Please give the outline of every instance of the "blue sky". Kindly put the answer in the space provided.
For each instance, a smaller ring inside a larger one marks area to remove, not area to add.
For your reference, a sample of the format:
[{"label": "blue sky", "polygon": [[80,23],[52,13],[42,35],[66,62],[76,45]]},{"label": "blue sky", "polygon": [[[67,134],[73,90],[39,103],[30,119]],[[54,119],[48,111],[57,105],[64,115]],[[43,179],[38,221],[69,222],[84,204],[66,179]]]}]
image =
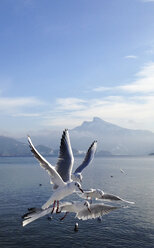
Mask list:
[{"label": "blue sky", "polygon": [[95,116],[124,127],[134,129],[145,129],[154,131],[154,11],[154,1],[146,0],[80,0],[76,1],[68,0],[0,0],[0,113],[1,117],[0,134],[5,135],[23,135],[41,130],[47,130],[71,128],[81,124],[84,120],[91,120]]}]

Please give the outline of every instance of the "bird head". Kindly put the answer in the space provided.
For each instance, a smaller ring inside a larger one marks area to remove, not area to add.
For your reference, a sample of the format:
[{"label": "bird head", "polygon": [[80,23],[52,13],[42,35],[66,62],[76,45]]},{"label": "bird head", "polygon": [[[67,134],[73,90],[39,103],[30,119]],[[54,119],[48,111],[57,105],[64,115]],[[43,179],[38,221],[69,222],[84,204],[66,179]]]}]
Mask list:
[{"label": "bird head", "polygon": [[81,173],[77,173],[76,176],[78,182],[82,183],[82,178],[83,178]]},{"label": "bird head", "polygon": [[104,192],[102,190],[98,189],[96,190],[97,194],[101,197],[98,198],[102,198],[104,194]]},{"label": "bird head", "polygon": [[81,191],[83,193],[85,192],[83,191],[80,183],[78,182],[74,182],[75,187],[76,189]]},{"label": "bird head", "polygon": [[91,213],[90,207],[90,203],[87,201],[85,201],[84,203],[84,207],[85,205],[90,213]]},{"label": "bird head", "polygon": [[78,181],[76,182],[82,183],[82,178],[83,178],[81,173],[76,173],[72,174],[72,177],[73,181]]}]

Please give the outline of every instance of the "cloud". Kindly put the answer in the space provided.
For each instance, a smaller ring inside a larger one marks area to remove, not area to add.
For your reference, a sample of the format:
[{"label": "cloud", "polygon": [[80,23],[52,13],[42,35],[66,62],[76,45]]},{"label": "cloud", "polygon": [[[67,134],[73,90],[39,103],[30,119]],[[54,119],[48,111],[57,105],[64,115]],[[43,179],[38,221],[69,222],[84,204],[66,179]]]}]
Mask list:
[{"label": "cloud", "polygon": [[42,115],[39,113],[16,113],[11,115],[14,117],[39,117]]},{"label": "cloud", "polygon": [[[59,106],[61,112],[59,113],[54,110],[52,115],[47,115],[43,122],[43,126],[44,125],[49,127],[54,126],[65,128],[72,128],[76,126],[81,124],[84,120],[91,120],[95,115],[105,120],[119,125],[124,127],[138,129],[149,129],[154,130],[152,123],[154,123],[154,113],[153,109],[154,103],[154,94],[150,96],[133,96],[129,97],[119,96],[110,96],[102,98],[96,99],[92,99],[89,101],[82,100],[84,101],[82,108],[79,107],[74,110],[71,106],[67,106],[67,110],[65,109],[62,110],[63,106]],[[67,101],[67,97],[65,100]]]},{"label": "cloud", "polygon": [[142,0],[142,2],[154,2],[154,0]]},{"label": "cloud", "polygon": [[146,65],[135,75],[139,78],[133,82],[129,84],[121,86],[117,86],[119,87],[117,88],[128,92],[135,93],[140,93],[145,94],[150,93],[154,93],[154,63],[150,63]]},{"label": "cloud", "polygon": [[83,118],[72,116],[72,114],[71,113],[67,114],[65,112],[65,114],[58,116],[55,117],[54,115],[51,117],[49,116],[43,119],[42,125],[44,125],[46,127],[51,127],[49,128],[53,127],[57,129],[58,128],[62,129],[69,128],[69,129],[81,124],[81,123],[83,120]]},{"label": "cloud", "polygon": [[112,90],[112,87],[108,87],[100,86],[102,87],[97,87],[93,89],[93,91],[100,92]]},{"label": "cloud", "polygon": [[[86,109],[74,112],[72,116],[79,116],[86,117],[91,116],[89,117],[98,116],[96,115],[109,119],[119,118],[121,119],[126,118],[126,117],[130,119],[133,115],[134,113],[134,116],[139,115],[145,111],[144,116],[148,109],[152,111],[151,112],[152,116],[154,116],[153,112],[153,108],[149,107],[150,106],[154,103],[153,96],[145,98],[139,97],[135,97],[127,98],[118,96],[110,96],[103,99],[105,100],[96,99],[90,102]],[[142,114],[140,118],[143,118]]]},{"label": "cloud", "polygon": [[4,97],[0,97],[0,112],[3,113],[8,113],[17,114],[17,113],[20,109],[32,107],[30,108],[33,109],[33,107],[39,106],[43,104],[43,102],[42,102],[36,98],[32,97],[20,97],[12,98]]},{"label": "cloud", "polygon": [[71,110],[76,110],[84,108],[84,106],[85,100],[77,98],[60,98],[56,100],[56,104],[59,110],[68,110],[73,111]]},{"label": "cloud", "polygon": [[124,57],[127,59],[137,59],[137,56],[133,55],[128,55]]},{"label": "cloud", "polygon": [[[78,125],[78,123],[87,120],[91,120],[93,116],[97,116],[107,121],[112,122],[121,126],[129,128],[142,129],[150,129],[154,131],[153,122],[154,124],[154,113],[153,109],[154,103],[154,63],[149,63],[144,66],[141,69],[136,75],[136,80],[127,85],[112,87],[99,87],[92,90],[103,93],[96,98],[87,99],[75,98],[63,98],[57,99],[55,107],[53,111],[52,119],[47,116],[45,121],[46,125],[56,125],[56,121],[60,124],[61,122],[64,126],[64,122],[68,128]],[[104,90],[108,90],[108,94],[103,94]]]},{"label": "cloud", "polygon": [[129,83],[124,85],[112,87],[105,87],[101,86],[93,89],[93,91],[97,92],[110,91],[120,94],[122,94],[123,93],[119,91],[124,91],[128,93],[139,93],[141,94],[154,93],[154,63],[152,62],[147,64],[136,74],[136,78],[138,78],[132,82]]},{"label": "cloud", "polygon": [[[24,117],[28,119],[27,125],[33,126],[35,129],[39,127],[62,128],[72,128],[80,124],[86,120],[91,120],[95,115],[105,120],[127,128],[140,129],[149,129],[154,131],[153,122],[154,124],[154,113],[153,109],[154,103],[154,63],[151,62],[143,66],[136,75],[136,79],[128,84],[122,85],[118,85],[114,87],[104,87],[100,86],[92,90],[98,93],[92,94],[96,96],[87,98],[75,97],[58,98],[53,102],[49,104],[41,102],[38,98],[32,97],[26,97],[8,98],[0,97],[0,114],[16,117]],[[28,121],[32,116],[34,121],[33,125]]]}]

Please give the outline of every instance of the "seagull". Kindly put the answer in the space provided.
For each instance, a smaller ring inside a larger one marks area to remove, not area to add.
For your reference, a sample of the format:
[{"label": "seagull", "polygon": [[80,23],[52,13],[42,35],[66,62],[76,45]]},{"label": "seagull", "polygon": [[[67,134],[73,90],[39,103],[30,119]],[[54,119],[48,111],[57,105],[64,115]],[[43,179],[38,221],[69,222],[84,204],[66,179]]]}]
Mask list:
[{"label": "seagull", "polygon": [[73,181],[77,181],[81,183],[82,181],[82,174],[81,174],[84,168],[88,166],[92,161],[94,157],[97,147],[97,141],[95,140],[90,146],[81,165],[78,166],[74,173],[72,173],[72,170],[74,162],[74,158],[71,146],[68,129],[63,130],[63,134],[61,139],[60,152],[58,161],[55,167],[57,171],[62,178],[65,182],[69,180],[70,176],[71,177]]},{"label": "seagull", "polygon": [[85,191],[84,189],[84,193],[80,194],[79,192],[78,195],[83,198],[93,200],[91,199],[99,200],[114,201],[120,201],[125,202],[131,204],[135,204],[134,202],[128,201],[123,199],[118,196],[111,194],[106,193],[103,191],[99,189],[92,189],[90,190]]},{"label": "seagull", "polygon": [[104,214],[108,214],[110,211],[115,210],[121,208],[121,207],[112,206],[103,204],[104,203],[91,204],[87,201],[81,201],[83,202],[78,201],[74,201],[72,202],[68,202],[64,203],[60,206],[60,210],[61,212],[65,212],[65,215],[59,220],[63,220],[69,212],[76,213],[75,219],[76,218],[83,220],[86,220],[100,217],[104,215]]},{"label": "seagull", "polygon": [[[82,163],[77,168],[73,174],[72,171],[74,162],[74,158],[70,141],[68,129],[65,129],[63,132],[60,145],[60,148],[58,160],[55,167],[56,170],[63,180],[65,182],[72,181],[77,181],[81,183],[82,181],[82,174],[81,174],[84,168],[88,166],[92,161],[94,157],[97,147],[97,141],[94,141],[89,148]],[[29,136],[28,135],[28,140],[31,150],[34,155],[41,163],[42,159],[47,163],[49,164],[49,162],[41,155],[39,153],[34,146]],[[53,189],[56,189],[57,187],[56,183],[55,185],[54,183]],[[37,151],[37,156],[36,154]]]},{"label": "seagull", "polygon": [[[88,166],[92,161],[94,157],[96,150],[97,146],[97,142],[96,140],[94,141],[93,142],[89,148],[83,161],[77,168],[73,174],[72,171],[74,162],[74,158],[73,154],[70,140],[69,135],[68,129],[65,129],[63,132],[61,140],[60,147],[59,155],[57,163],[55,167],[55,169],[61,177],[62,178],[64,182],[72,181],[77,181],[81,183],[82,181],[82,176],[81,174],[84,168]],[[44,163],[50,164],[43,156],[39,154],[39,153],[34,146],[29,136],[28,137],[28,141],[32,152],[36,158],[37,159],[38,159],[40,163],[40,165],[42,160],[46,162]],[[52,189],[56,189],[58,187],[55,183]]]},{"label": "seagull", "polygon": [[120,168],[121,173],[126,174],[126,172],[122,169]]},{"label": "seagull", "polygon": [[[57,213],[58,211],[59,205],[59,201],[65,197],[79,190],[83,193],[83,191],[79,182],[75,182],[71,180],[71,173],[68,174],[68,178],[67,182],[65,182],[55,168],[55,167],[50,164],[37,150],[34,146],[32,142],[30,137],[28,135],[28,140],[31,151],[39,162],[42,168],[43,168],[47,171],[50,176],[50,182],[54,184],[55,191],[54,192],[48,200],[42,207],[42,209],[46,209],[47,208],[52,204],[53,204],[53,208],[52,213],[54,210],[56,202],[57,204]],[[69,157],[68,159],[66,155],[63,159],[62,159],[63,149],[64,149],[65,152],[65,147],[60,148],[60,155],[58,160],[59,164],[61,160],[63,161],[64,168],[65,167],[65,163],[68,164]],[[71,150],[66,149],[68,150],[66,151],[71,153]],[[73,163],[71,162],[69,161],[69,163]]]}]

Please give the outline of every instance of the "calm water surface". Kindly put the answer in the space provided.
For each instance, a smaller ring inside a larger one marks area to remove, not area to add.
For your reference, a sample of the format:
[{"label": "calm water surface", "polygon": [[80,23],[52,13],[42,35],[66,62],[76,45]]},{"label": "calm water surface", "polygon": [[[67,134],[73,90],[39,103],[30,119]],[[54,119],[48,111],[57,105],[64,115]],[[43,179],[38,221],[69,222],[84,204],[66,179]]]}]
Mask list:
[{"label": "calm water surface", "polygon": [[[40,207],[49,197],[52,191],[52,187],[49,182],[49,175],[42,169],[34,158],[0,158],[0,248],[22,248],[26,247],[30,248],[57,247],[85,247],[89,248],[98,247],[106,247],[135,248],[139,247],[150,248],[154,247],[154,157],[112,157],[108,158],[95,158],[94,163],[84,170],[83,177],[83,189],[96,188],[102,189],[106,192],[116,194],[128,200],[137,202],[135,205],[131,205],[127,208],[114,211],[103,217],[103,221],[100,223],[96,220],[80,221],[74,218],[74,214],[69,214],[67,218],[62,222],[58,221],[61,215],[54,215],[53,219],[49,221],[46,216],[24,227],[21,224],[21,216],[26,212],[28,207]],[[79,200],[77,195],[73,194],[71,197],[65,198],[65,200]],[[79,224],[79,231],[74,233],[74,226],[77,221]],[[82,159],[76,158],[75,167],[80,163]],[[57,161],[53,158],[48,158],[49,161],[54,163]],[[119,169],[121,168],[128,174],[122,174]],[[38,186],[41,182],[42,186]]]}]

